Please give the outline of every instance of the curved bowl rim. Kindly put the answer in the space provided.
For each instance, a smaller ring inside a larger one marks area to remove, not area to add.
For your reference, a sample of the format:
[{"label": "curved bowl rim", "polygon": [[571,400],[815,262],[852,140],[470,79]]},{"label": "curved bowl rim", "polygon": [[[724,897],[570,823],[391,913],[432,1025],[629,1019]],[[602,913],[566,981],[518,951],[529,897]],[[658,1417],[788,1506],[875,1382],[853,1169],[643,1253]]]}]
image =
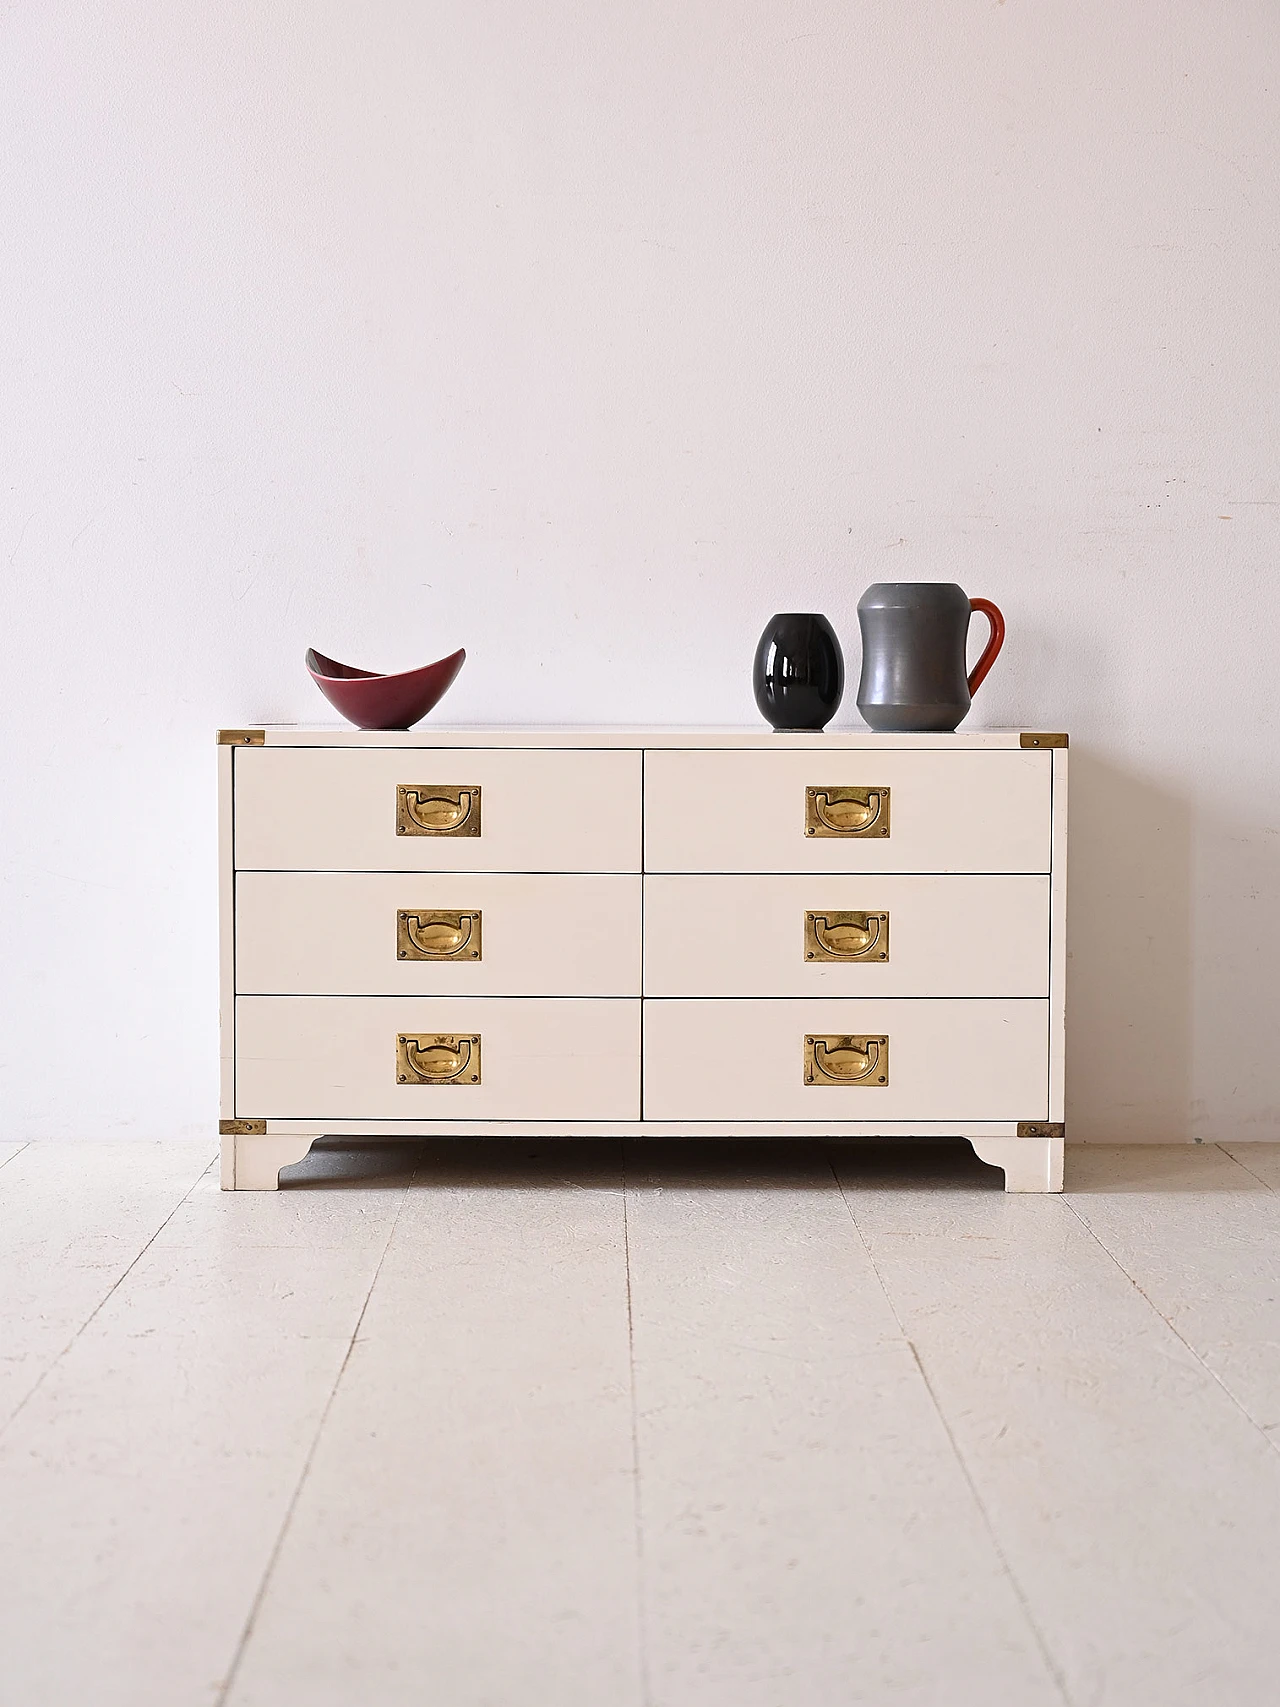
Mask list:
[{"label": "curved bowl rim", "polygon": [[[460,665],[466,658],[465,648],[459,648],[454,652],[430,663],[403,671],[388,673],[368,671],[344,664],[309,647],[304,662],[309,674],[318,682],[330,682],[356,688],[363,682],[390,682],[405,680],[456,661]],[[318,668],[313,665],[319,665],[354,671],[352,675],[331,675],[326,668]]]}]

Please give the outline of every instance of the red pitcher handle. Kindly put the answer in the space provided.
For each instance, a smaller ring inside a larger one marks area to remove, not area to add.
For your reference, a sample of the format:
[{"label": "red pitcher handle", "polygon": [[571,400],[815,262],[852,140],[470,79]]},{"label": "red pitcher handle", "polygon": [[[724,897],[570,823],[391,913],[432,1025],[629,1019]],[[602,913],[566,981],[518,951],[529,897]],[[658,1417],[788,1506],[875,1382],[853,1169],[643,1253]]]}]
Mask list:
[{"label": "red pitcher handle", "polygon": [[1005,636],[1005,623],[1002,613],[992,601],[980,597],[969,600],[971,612],[980,612],[988,618],[990,625],[990,634],[987,644],[968,678],[968,690],[971,697],[984,680],[1001,650]]}]

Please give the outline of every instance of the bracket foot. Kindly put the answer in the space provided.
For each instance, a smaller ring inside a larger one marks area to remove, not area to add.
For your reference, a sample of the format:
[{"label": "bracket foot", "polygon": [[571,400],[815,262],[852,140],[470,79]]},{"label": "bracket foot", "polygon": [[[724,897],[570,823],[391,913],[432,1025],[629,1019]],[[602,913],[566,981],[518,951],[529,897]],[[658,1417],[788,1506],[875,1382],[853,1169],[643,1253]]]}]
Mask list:
[{"label": "bracket foot", "polygon": [[1061,1192],[1063,1188],[1064,1142],[1062,1136],[1012,1137],[969,1138],[972,1148],[981,1160],[1005,1170],[1005,1192]]},{"label": "bracket foot", "polygon": [[280,1169],[304,1159],[319,1134],[286,1134],[223,1135],[221,1142],[221,1185],[223,1190],[278,1190]]}]

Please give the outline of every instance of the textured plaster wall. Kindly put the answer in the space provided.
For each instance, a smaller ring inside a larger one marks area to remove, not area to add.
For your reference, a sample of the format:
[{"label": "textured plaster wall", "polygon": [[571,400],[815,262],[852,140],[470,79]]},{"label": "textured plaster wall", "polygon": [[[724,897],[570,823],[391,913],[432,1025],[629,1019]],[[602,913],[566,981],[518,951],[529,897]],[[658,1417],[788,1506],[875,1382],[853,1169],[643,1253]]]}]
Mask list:
[{"label": "textured plaster wall", "polygon": [[1096,1140],[1280,1138],[1277,671],[1280,564],[1280,7],[1272,0],[764,0],[575,4],[535,0],[220,0],[217,5],[25,0],[0,18],[0,563],[3,579],[4,1136],[210,1133],[215,1119],[214,727],[329,716],[300,667],[306,644],[379,668],[408,666],[465,643],[470,661],[440,714],[450,721],[753,722],[748,666],[758,629],[775,608],[826,609],[857,666],[855,601],[872,579],[951,579],[1004,605],[1011,637],[972,721],[1073,731],[1070,1132]]}]

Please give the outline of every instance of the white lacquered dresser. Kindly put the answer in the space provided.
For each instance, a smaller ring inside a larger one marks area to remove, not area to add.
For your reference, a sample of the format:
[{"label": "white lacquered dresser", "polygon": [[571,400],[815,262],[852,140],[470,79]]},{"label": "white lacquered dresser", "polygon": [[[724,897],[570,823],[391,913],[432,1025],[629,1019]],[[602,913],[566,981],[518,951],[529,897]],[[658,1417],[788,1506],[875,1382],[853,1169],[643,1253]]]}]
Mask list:
[{"label": "white lacquered dresser", "polygon": [[1062,1189],[1067,737],[1007,731],[938,735],[593,729],[367,732],[282,727],[219,733],[223,1187],[270,1189],[318,1136],[962,1136],[1020,1192]]}]

